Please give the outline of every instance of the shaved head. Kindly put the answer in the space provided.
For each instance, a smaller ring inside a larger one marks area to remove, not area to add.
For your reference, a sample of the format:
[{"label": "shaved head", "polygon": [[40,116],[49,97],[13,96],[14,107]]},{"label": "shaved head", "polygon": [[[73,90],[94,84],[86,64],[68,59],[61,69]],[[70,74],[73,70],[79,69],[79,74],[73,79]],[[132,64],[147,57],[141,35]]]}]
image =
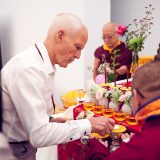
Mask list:
[{"label": "shaved head", "polygon": [[108,23],[106,23],[103,28],[103,32],[107,31],[106,30],[111,33],[116,33],[117,27],[118,26],[114,23],[110,22]]},{"label": "shaved head", "polygon": [[109,22],[110,23],[106,23],[103,27],[102,32],[104,42],[110,49],[114,49],[117,45],[118,38],[117,29],[117,25],[115,23]]}]

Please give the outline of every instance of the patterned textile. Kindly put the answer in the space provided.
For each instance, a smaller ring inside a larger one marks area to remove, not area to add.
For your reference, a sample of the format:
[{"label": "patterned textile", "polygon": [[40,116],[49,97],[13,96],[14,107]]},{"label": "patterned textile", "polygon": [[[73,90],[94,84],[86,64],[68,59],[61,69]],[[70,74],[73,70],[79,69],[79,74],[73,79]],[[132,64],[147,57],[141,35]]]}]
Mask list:
[{"label": "patterned textile", "polygon": [[143,123],[145,119],[147,119],[149,117],[157,115],[160,115],[160,97],[159,97],[155,99],[142,106],[141,106],[136,115],[136,119],[139,123]]}]

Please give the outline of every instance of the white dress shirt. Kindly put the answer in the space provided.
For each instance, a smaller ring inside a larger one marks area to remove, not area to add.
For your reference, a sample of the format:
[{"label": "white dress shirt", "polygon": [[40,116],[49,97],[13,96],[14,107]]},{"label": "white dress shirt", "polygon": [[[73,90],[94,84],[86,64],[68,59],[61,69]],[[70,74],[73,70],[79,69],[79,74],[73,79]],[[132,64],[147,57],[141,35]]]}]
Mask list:
[{"label": "white dress shirt", "polygon": [[33,46],[22,52],[13,57],[3,68],[1,72],[2,76],[2,82],[3,104],[3,116],[4,120],[3,129],[4,133],[8,139],[9,142],[29,141],[36,148],[40,147],[44,147],[53,145],[63,143],[74,140],[79,138],[85,134],[89,134],[91,131],[91,126],[90,121],[86,119],[73,121],[69,121],[65,123],[49,123],[49,119],[48,112],[53,106],[52,105],[51,96],[53,92],[54,79],[55,69],[52,65],[48,55],[48,53],[43,43],[38,43],[37,46],[41,53],[42,57],[40,55],[37,50],[35,46]]}]

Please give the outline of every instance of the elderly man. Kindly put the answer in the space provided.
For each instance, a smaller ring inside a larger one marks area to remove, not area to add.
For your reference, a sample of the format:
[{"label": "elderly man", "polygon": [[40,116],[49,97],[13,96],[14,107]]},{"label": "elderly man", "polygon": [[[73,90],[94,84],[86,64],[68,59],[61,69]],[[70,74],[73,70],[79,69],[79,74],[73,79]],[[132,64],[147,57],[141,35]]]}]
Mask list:
[{"label": "elderly man", "polygon": [[99,74],[98,71],[99,66],[105,62],[109,64],[111,68],[112,66],[113,68],[113,52],[117,50],[117,53],[115,54],[119,55],[115,58],[115,63],[118,64],[115,68],[116,70],[117,76],[116,80],[120,80],[128,78],[127,77],[127,73],[130,69],[132,61],[132,55],[131,51],[126,48],[125,44],[118,39],[117,29],[117,25],[113,23],[108,23],[104,25],[102,32],[104,43],[105,44],[101,46],[96,49],[94,53],[95,59],[94,58],[93,75],[93,79],[95,80],[97,75]]},{"label": "elderly man", "polygon": [[37,43],[14,57],[6,64],[2,70],[2,85],[4,112],[3,111],[4,122],[3,129],[4,133],[7,137],[14,154],[18,159],[29,160],[35,160],[36,147],[44,147],[67,142],[77,139],[92,132],[96,132],[102,135],[111,131],[114,125],[114,121],[104,117],[93,117],[88,119],[68,121],[65,123],[56,123],[56,118],[49,121],[49,117],[47,113],[52,107],[52,99],[51,97],[53,89],[53,82],[55,69],[54,65],[57,64],[62,67],[65,67],[75,59],[80,59],[81,51],[84,47],[87,41],[88,35],[86,28],[78,17],[69,13],[63,13],[56,16],[48,32],[46,40],[42,43]]}]

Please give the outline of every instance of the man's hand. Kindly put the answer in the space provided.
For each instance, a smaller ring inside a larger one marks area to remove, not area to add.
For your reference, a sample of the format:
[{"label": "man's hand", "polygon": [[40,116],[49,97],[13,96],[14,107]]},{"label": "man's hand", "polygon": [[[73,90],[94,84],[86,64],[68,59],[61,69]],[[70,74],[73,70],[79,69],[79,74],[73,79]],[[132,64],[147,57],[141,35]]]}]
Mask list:
[{"label": "man's hand", "polygon": [[105,136],[103,135],[108,134],[112,131],[110,130],[113,130],[115,122],[113,119],[102,116],[98,117],[91,117],[89,120],[91,124],[92,128],[92,131],[90,132],[101,134],[99,135]]},{"label": "man's hand", "polygon": [[118,69],[117,68],[117,72],[120,76],[121,75],[127,74],[127,69],[128,71],[127,66],[124,65],[122,66]]}]

